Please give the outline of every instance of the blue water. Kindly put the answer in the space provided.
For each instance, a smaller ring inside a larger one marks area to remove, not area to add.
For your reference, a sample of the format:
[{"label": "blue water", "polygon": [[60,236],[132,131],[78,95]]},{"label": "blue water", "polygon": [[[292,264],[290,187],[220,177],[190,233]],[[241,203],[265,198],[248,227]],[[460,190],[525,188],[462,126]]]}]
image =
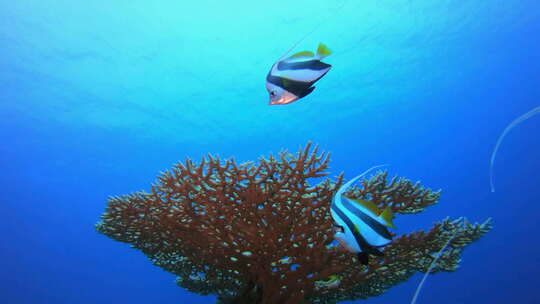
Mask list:
[{"label": "blue water", "polygon": [[[489,156],[501,131],[515,118],[540,104],[540,3],[530,0],[378,0],[348,1],[340,11],[341,1],[212,1],[46,1],[28,0],[0,2],[0,222],[0,303],[44,303],[214,303],[215,297],[194,295],[174,285],[174,276],[152,265],[143,254],[95,232],[94,225],[104,209],[108,196],[147,190],[159,172],[188,157],[198,160],[208,152],[245,161],[285,148],[294,151],[309,140],[332,153],[330,178],[344,171],[348,179],[374,165],[388,162],[390,173],[417,180],[434,189],[444,189],[440,203],[421,214],[397,217],[398,234],[427,228],[441,218],[465,216],[476,222],[492,216],[495,229],[465,250],[459,271],[430,276],[417,303],[540,303],[540,245],[538,241],[540,203],[540,116],[531,118],[511,131],[501,146],[495,165],[495,193],[489,192]],[[321,21],[322,25],[296,48],[313,50],[321,40],[335,52],[325,60],[334,66],[309,97],[286,106],[269,106],[263,79],[273,62]],[[354,303],[409,303],[421,276],[417,275],[380,297]]]}]

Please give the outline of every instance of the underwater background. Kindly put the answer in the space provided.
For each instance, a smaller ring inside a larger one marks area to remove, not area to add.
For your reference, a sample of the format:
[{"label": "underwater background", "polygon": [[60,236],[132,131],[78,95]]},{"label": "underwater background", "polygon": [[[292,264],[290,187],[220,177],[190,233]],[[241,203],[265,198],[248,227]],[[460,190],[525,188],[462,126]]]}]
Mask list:
[{"label": "underwater background", "polygon": [[[441,218],[466,216],[472,222],[493,218],[493,230],[464,251],[462,263],[457,272],[430,275],[417,303],[540,303],[539,184],[540,158],[540,116],[529,119],[512,130],[501,145],[495,164],[495,193],[489,191],[489,158],[499,135],[512,120],[540,104],[540,2],[527,0],[462,0],[268,1],[37,1],[25,0],[0,2],[0,214],[0,303],[215,303],[215,296],[199,296],[176,286],[173,275],[153,266],[142,253],[95,232],[94,226],[103,211],[108,197],[149,189],[158,173],[189,157],[197,161],[208,152],[246,162],[285,149],[294,152],[310,140],[331,153],[331,179],[343,171],[348,180],[372,166],[387,163],[390,174],[421,181],[427,188],[442,189],[441,202],[420,214],[396,218],[397,234],[428,228]],[[335,52],[324,61],[334,66],[317,84],[317,89],[304,99],[286,106],[269,106],[264,77],[276,59],[313,29],[317,28],[295,50],[313,50],[322,41]],[[418,274],[377,298],[346,303],[409,303],[422,275]]]}]

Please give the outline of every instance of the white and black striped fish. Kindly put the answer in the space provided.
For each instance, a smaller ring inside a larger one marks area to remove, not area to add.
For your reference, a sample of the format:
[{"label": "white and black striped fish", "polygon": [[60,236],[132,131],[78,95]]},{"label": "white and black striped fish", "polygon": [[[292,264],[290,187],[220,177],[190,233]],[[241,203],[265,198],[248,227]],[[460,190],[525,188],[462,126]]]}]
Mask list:
[{"label": "white and black striped fish", "polygon": [[279,60],[273,65],[266,78],[266,88],[270,96],[269,105],[283,105],[291,103],[311,93],[316,88],[312,85],[324,76],[330,70],[331,65],[319,61],[331,54],[331,52],[322,42],[318,47],[316,55],[309,51],[303,51],[295,54],[283,60]]},{"label": "white and black striped fish", "polygon": [[353,252],[358,253],[358,258],[362,264],[368,264],[368,254],[379,256],[384,255],[376,247],[382,247],[391,242],[393,234],[389,232],[387,227],[395,228],[392,222],[393,215],[389,206],[382,213],[373,202],[365,200],[355,200],[345,197],[343,194],[350,185],[361,176],[357,176],[339,189],[333,199],[331,207],[331,214],[335,222],[337,230],[335,237],[344,247]]}]

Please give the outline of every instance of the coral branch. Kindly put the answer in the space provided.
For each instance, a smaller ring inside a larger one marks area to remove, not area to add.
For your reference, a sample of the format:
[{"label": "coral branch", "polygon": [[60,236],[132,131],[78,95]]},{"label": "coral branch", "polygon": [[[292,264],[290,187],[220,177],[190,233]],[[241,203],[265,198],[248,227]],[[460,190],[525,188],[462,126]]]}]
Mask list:
[{"label": "coral branch", "polygon": [[[363,298],[379,295],[387,289],[405,280],[417,271],[426,271],[435,254],[455,231],[460,230],[432,271],[454,271],[458,266],[460,254],[465,246],[477,240],[491,228],[490,222],[458,226],[456,220],[447,219],[435,224],[431,230],[398,237],[384,249],[385,257],[373,260],[367,267],[359,264],[355,256],[333,242],[333,223],[329,210],[333,194],[343,181],[341,174],[335,182],[325,179],[314,185],[309,185],[308,180],[326,176],[330,159],[327,153],[318,153],[318,149],[309,144],[294,155],[282,151],[276,157],[260,158],[258,164],[250,163],[237,164],[234,159],[222,160],[218,157],[209,155],[197,164],[190,160],[177,164],[169,171],[161,173],[150,191],[109,198],[106,210],[96,227],[99,232],[142,251],[157,266],[176,275],[179,286],[200,294],[217,294],[219,303],[335,303],[341,300]],[[395,178],[388,182],[386,172],[379,172],[346,194],[351,197],[371,200],[382,207],[391,206],[395,213],[417,213],[436,203],[441,195],[405,179]]]},{"label": "coral branch", "polygon": [[481,224],[471,224],[467,222],[463,225],[459,224],[462,219],[451,221],[447,218],[435,224],[429,232],[415,232],[398,238],[385,248],[385,257],[377,263],[373,263],[359,277],[354,277],[354,271],[359,268],[352,265],[344,271],[343,276],[348,278],[338,289],[330,290],[312,301],[315,303],[335,303],[342,300],[364,298],[380,295],[387,289],[404,281],[417,271],[426,272],[437,254],[452,235],[457,231],[457,234],[437,262],[431,273],[442,271],[455,271],[458,267],[460,255],[465,246],[475,241],[491,229],[490,219]]},{"label": "coral branch", "polygon": [[372,201],[384,209],[388,206],[391,206],[393,212],[401,214],[412,214],[421,212],[427,207],[435,204],[440,198],[441,191],[433,191],[422,187],[419,182],[414,183],[407,179],[395,177],[388,182],[387,177],[387,172],[380,172],[368,180],[362,180],[362,188],[353,189],[345,195],[349,196]]}]

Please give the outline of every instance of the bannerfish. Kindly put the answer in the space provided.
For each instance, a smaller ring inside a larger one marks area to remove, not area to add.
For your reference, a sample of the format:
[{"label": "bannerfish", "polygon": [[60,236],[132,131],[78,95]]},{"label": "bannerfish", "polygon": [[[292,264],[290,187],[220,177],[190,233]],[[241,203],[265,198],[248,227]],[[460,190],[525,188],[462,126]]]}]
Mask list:
[{"label": "bannerfish", "polygon": [[384,246],[391,242],[393,234],[388,231],[388,227],[395,228],[392,222],[393,214],[389,205],[382,213],[373,201],[347,198],[343,194],[350,185],[362,175],[356,177],[341,187],[333,198],[331,206],[331,214],[335,222],[336,231],[335,238],[341,244],[348,250],[356,253],[359,260],[362,264],[367,265],[369,260],[367,255],[383,256],[383,253],[377,249]]},{"label": "bannerfish", "polygon": [[266,78],[266,87],[270,98],[269,105],[283,105],[291,103],[306,96],[312,92],[315,88],[313,84],[323,77],[330,70],[331,66],[320,61],[332,53],[324,44],[320,43],[317,50],[316,54],[310,51],[303,51],[292,55],[282,60],[281,59],[274,63]]}]

